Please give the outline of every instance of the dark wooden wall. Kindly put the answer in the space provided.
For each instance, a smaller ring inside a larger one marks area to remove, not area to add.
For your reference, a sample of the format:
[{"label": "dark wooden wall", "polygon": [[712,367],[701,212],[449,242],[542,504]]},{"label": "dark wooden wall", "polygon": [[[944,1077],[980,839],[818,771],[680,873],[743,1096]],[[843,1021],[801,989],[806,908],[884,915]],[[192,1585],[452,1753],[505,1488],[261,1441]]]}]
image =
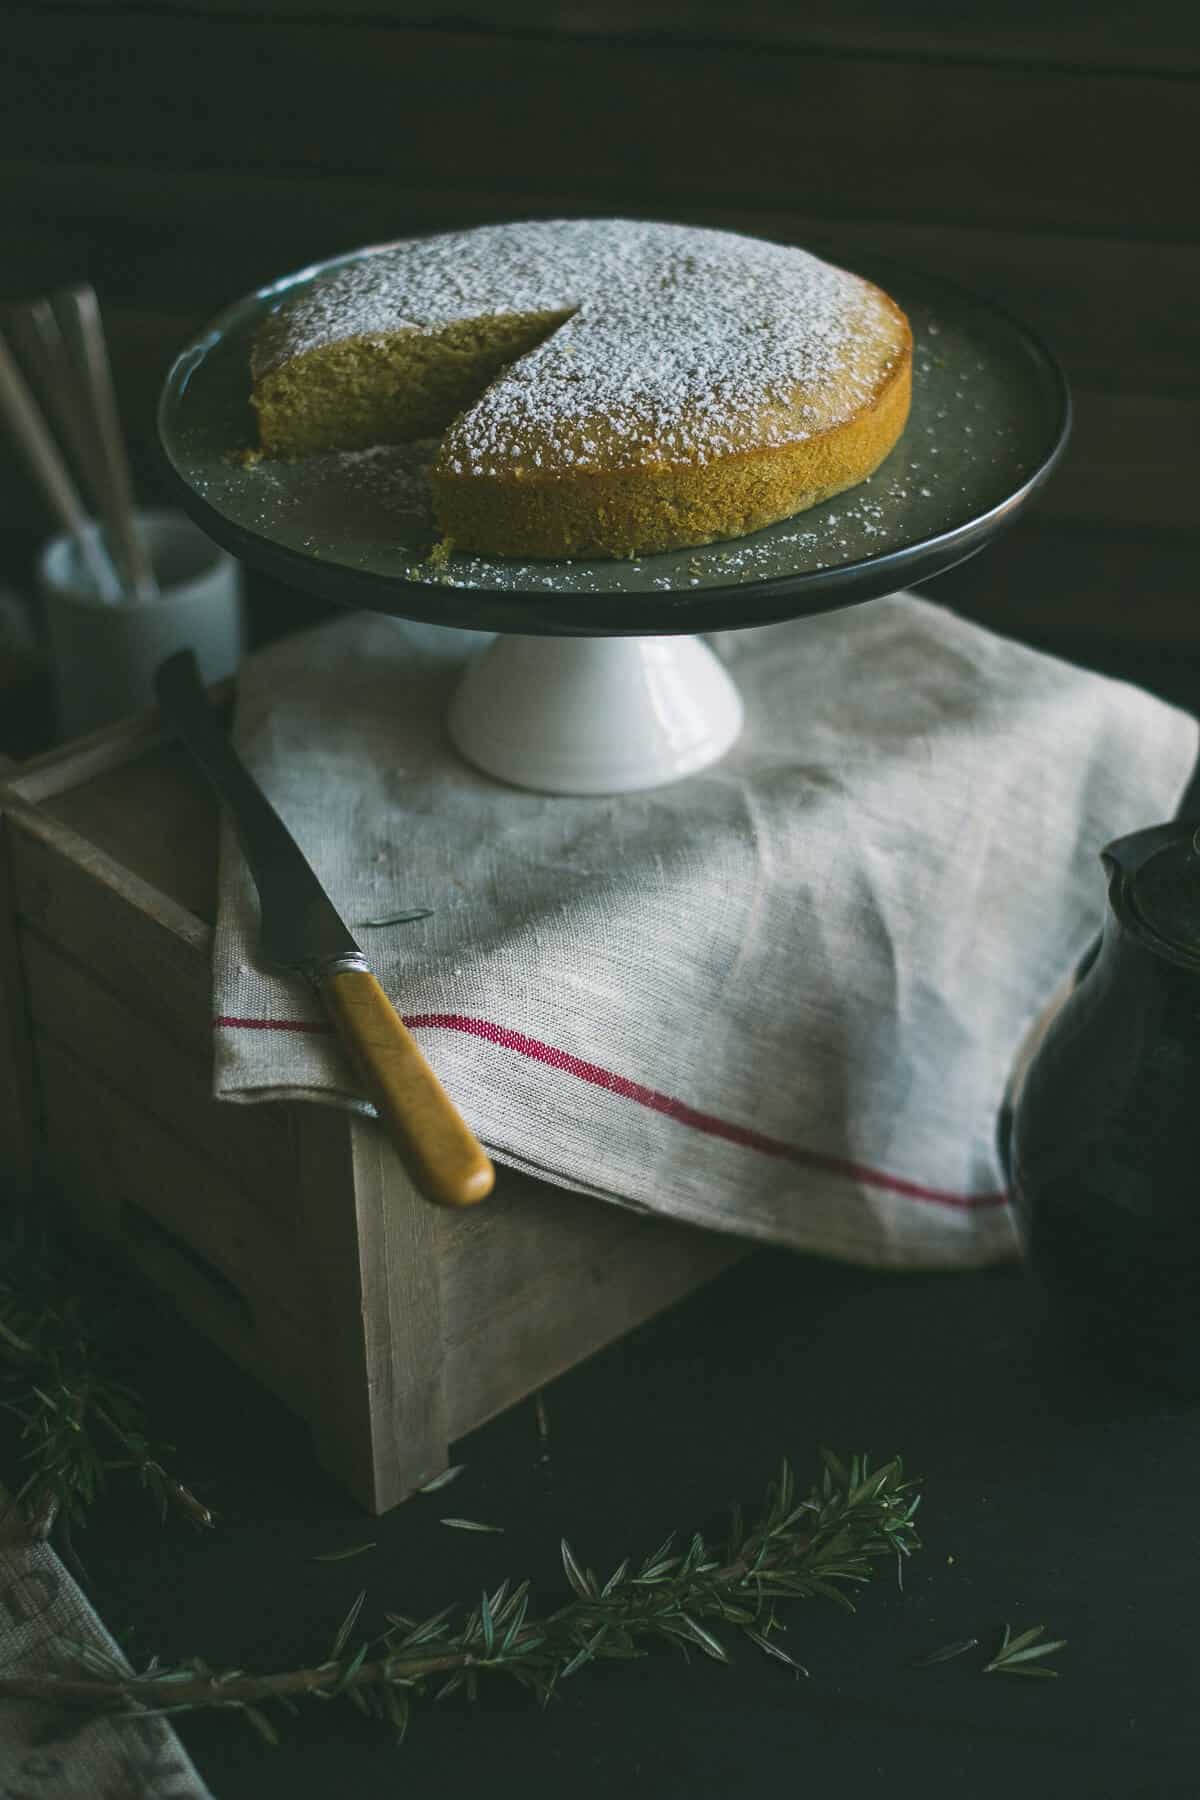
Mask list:
[{"label": "dark wooden wall", "polygon": [[[1074,445],[1032,520],[942,586],[965,610],[1036,639],[1094,637],[1199,652],[1196,419],[1200,264],[1194,179],[1200,99],[1198,10],[1156,1],[1110,9],[1081,0],[996,0],[985,12],[936,0],[687,0],[680,5],[570,0],[348,0],[150,0],[59,4],[8,5],[5,103],[0,119],[4,299],[89,276],[100,292],[145,490],[153,492],[150,419],[156,387],[173,350],[212,312],[250,286],[343,248],[416,231],[510,217],[613,213],[708,222],[797,242],[846,259],[881,251],[979,287],[1032,321],[1060,352],[1074,384],[1078,419]],[[19,537],[50,525],[14,462],[0,465],[0,531]]]}]

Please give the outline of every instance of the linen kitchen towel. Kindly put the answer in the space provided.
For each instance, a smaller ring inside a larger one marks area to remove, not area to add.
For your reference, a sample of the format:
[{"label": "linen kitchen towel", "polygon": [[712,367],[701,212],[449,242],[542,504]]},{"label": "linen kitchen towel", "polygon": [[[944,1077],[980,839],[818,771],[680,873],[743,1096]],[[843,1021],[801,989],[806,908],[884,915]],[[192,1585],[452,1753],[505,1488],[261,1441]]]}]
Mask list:
[{"label": "linen kitchen towel", "polygon": [[[152,1712],[118,1718],[52,1707],[40,1701],[6,1699],[0,1709],[0,1795],[6,1800],[213,1800],[167,1719]],[[130,1671],[130,1665],[50,1545],[29,1532],[22,1509],[0,1488],[0,1673],[9,1678],[52,1674],[116,1678]]]},{"label": "linen kitchen towel", "polygon": [[[467,767],[446,740],[443,719],[469,636],[358,614],[273,646],[243,666],[234,729],[239,748],[284,817],[455,1101],[498,1161],[613,1202],[752,1239],[882,1266],[976,1266],[1015,1252],[994,1135],[1010,1066],[1031,1023],[1097,931],[1105,905],[1098,851],[1113,837],[1172,815],[1196,760],[1196,721],[1137,688],[1093,674],[982,629],[919,597],[900,593],[865,606],[714,639],[746,701],[746,731],[721,764],[673,786],[610,798],[557,798],[511,789]],[[362,1106],[312,991],[257,964],[255,892],[226,826],[214,966],[215,1093],[243,1103],[293,1097]]]}]

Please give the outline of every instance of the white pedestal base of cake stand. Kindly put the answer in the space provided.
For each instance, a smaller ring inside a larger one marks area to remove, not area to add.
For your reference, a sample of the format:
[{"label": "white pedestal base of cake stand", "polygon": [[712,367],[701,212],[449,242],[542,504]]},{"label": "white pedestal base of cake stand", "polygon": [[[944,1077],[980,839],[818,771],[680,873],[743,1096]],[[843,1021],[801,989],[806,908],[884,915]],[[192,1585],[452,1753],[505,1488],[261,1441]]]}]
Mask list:
[{"label": "white pedestal base of cake stand", "polygon": [[507,783],[544,793],[586,795],[616,794],[663,785],[699,771],[722,757],[739,735],[744,714],[736,687],[719,660],[699,637],[587,637],[499,635],[465,674],[452,702],[447,726],[456,748],[475,767]]}]

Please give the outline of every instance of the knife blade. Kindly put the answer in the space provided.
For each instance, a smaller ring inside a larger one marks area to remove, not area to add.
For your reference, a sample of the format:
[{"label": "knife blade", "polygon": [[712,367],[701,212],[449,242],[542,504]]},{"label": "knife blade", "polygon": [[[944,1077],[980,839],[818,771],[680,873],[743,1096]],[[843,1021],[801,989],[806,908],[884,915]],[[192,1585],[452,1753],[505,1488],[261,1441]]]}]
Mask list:
[{"label": "knife blade", "polygon": [[418,1188],[428,1199],[446,1206],[468,1206],[485,1198],[495,1184],[493,1167],[400,1019],[364,956],[288,829],[234,749],[207,702],[193,651],[182,650],[163,661],[154,680],[159,705],[225,807],[259,895],[260,951],[264,961],[305,976],[313,986]]}]

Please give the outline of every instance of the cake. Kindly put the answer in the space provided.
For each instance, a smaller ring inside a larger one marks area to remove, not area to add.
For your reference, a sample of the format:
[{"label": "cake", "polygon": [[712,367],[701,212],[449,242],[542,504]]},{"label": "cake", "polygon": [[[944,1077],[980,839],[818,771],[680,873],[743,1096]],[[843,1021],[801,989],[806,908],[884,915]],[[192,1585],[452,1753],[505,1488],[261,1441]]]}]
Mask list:
[{"label": "cake", "polygon": [[259,329],[252,355],[252,399],[265,455],[294,455],[435,437],[440,443],[429,474],[438,525],[454,549],[520,557],[630,556],[740,536],[790,516],[861,482],[877,467],[902,434],[910,403],[912,339],[904,312],[874,284],[799,249],[720,231],[656,223],[588,219],[507,224],[392,243],[339,260],[282,301]]}]

